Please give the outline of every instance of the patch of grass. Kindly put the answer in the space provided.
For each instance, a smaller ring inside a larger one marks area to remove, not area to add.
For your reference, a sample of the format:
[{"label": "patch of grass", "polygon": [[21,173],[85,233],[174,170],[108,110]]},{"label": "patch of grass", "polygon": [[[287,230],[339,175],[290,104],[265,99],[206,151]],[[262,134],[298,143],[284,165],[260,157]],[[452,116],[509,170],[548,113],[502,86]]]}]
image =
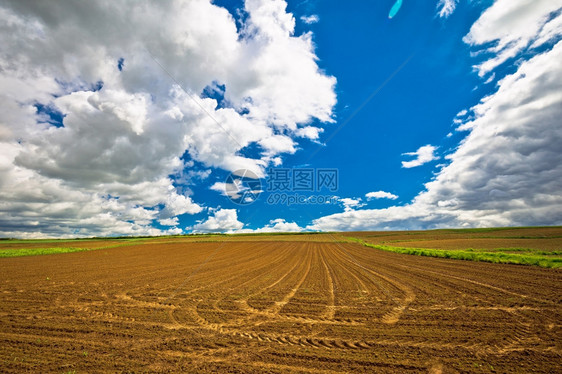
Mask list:
[{"label": "patch of grass", "polygon": [[5,244],[16,244],[37,243],[56,243],[73,242],[82,239],[2,239],[0,243]]},{"label": "patch of grass", "polygon": [[91,250],[96,248],[89,248],[67,247],[52,247],[50,248],[35,248],[13,249],[0,249],[0,258],[13,257],[29,256],[44,255],[75,252]]},{"label": "patch of grass", "polygon": [[134,245],[139,243],[124,243],[105,246],[99,247],[85,248],[77,247],[60,247],[38,248],[24,248],[4,249],[0,249],[0,258],[17,257],[29,256],[46,255],[56,254],[71,253],[76,252],[97,250],[114,248]]},{"label": "patch of grass", "polygon": [[537,249],[529,248],[525,248],[512,247],[508,248],[500,248],[490,249],[491,251],[498,252],[517,252],[530,253],[536,255],[540,255],[553,256],[562,255],[562,251],[548,251]]},{"label": "patch of grass", "polygon": [[549,256],[556,255],[562,255],[562,251],[542,251],[538,250],[540,251],[535,251],[534,254],[539,255],[545,255]]},{"label": "patch of grass", "polygon": [[562,266],[562,258],[549,256],[547,257],[535,253],[529,254],[520,254],[500,252],[483,252],[464,250],[444,250],[416,248],[395,247],[384,245],[375,245],[356,238],[348,237],[350,241],[358,243],[371,248],[397,253],[413,255],[462,260],[487,262],[509,264],[530,265],[548,268],[557,268]]}]

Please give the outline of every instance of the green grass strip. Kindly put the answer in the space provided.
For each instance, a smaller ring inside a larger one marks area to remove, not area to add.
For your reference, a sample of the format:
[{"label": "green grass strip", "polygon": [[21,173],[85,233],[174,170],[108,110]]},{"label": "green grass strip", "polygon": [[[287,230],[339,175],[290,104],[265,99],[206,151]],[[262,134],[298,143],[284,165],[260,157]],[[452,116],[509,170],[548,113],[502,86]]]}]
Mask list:
[{"label": "green grass strip", "polygon": [[548,268],[557,268],[562,266],[562,258],[547,257],[533,254],[533,255],[498,252],[477,252],[461,250],[454,250],[452,251],[446,250],[414,248],[395,247],[383,245],[375,245],[356,238],[347,237],[350,241],[358,243],[371,248],[392,252],[396,253],[431,257],[484,262],[508,264],[530,265]]},{"label": "green grass strip", "polygon": [[49,248],[33,248],[11,249],[0,249],[0,258],[16,257],[29,256],[46,255],[55,254],[76,252],[100,249],[102,248],[89,248],[67,247],[53,247]]},{"label": "green grass strip", "polygon": [[204,239],[186,240],[164,241],[164,242],[141,240],[136,239],[132,240],[127,240],[122,243],[90,248],[68,247],[33,248],[24,248],[0,249],[0,258],[16,257],[29,256],[46,255],[68,253],[85,251],[89,251],[122,247],[137,245],[141,245],[158,244],[162,245],[173,244],[209,243],[222,242],[219,240],[202,238]]},{"label": "green grass strip", "polygon": [[0,258],[32,256],[45,255],[58,254],[88,251],[107,249],[136,245],[145,244],[151,244],[149,243],[131,241],[124,243],[116,244],[98,247],[87,248],[73,247],[61,247],[39,248],[22,248],[4,249],[0,249]]}]

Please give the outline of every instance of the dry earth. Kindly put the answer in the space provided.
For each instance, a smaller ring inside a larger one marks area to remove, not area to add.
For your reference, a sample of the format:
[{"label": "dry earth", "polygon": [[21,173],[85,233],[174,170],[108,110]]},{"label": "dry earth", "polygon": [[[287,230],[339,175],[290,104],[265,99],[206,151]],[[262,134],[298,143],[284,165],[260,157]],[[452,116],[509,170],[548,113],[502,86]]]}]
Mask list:
[{"label": "dry earth", "polygon": [[311,239],[305,236],[221,239],[216,241],[164,240],[92,251],[53,255],[0,259],[0,372],[217,372],[330,373],[359,372],[500,373],[559,372],[562,359],[562,270],[418,257],[379,251],[356,244],[334,242],[326,235]]}]

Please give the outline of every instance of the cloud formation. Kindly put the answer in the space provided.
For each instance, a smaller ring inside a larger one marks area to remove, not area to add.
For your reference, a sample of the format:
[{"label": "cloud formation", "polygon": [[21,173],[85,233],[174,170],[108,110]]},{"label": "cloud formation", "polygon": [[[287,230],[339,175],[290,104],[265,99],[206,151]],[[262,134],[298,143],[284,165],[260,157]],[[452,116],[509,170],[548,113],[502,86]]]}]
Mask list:
[{"label": "cloud formation", "polygon": [[439,0],[437,5],[437,9],[439,17],[444,18],[448,18],[454,11],[457,5],[458,1],[459,0]]},{"label": "cloud formation", "polygon": [[220,209],[212,211],[212,215],[205,220],[189,228],[195,233],[221,232],[224,233],[231,232],[239,230],[243,228],[244,224],[238,220],[236,209]]},{"label": "cloud formation", "polygon": [[339,198],[339,202],[344,206],[344,211],[352,211],[365,205],[362,201],[361,198]]},{"label": "cloud formation", "polygon": [[179,223],[179,221],[177,217],[172,217],[174,218],[162,219],[158,221],[161,225],[166,226],[177,226]]},{"label": "cloud formation", "polygon": [[562,35],[562,29],[560,13],[562,9],[562,2],[558,0],[497,0],[488,8],[472,26],[469,33],[465,37],[463,41],[472,46],[481,48],[481,53],[485,53],[484,61],[475,66],[480,76],[483,76],[508,60],[517,56],[526,49],[532,49],[544,44],[549,41],[554,41]]},{"label": "cloud formation", "polygon": [[[208,168],[220,168],[230,171],[245,168],[261,174],[267,165],[280,162],[281,155],[295,153],[297,138],[316,139],[322,130],[310,123],[331,122],[335,102],[335,78],[326,75],[317,66],[311,34],[294,35],[295,20],[283,1],[248,0],[245,4],[246,19],[239,26],[229,12],[207,0],[158,2],[149,1],[140,6],[136,1],[112,2],[46,1],[35,3],[6,0],[0,7],[0,202],[3,212],[0,224],[0,236],[73,236],[170,233],[151,228],[152,221],[170,222],[176,215],[200,213],[204,208],[189,193],[190,169],[194,160]],[[241,151],[252,145],[259,147],[261,153],[255,158],[243,156]],[[182,187],[174,183],[178,176],[184,177]]]},{"label": "cloud formation", "polygon": [[300,227],[297,223],[293,222],[288,222],[284,219],[279,218],[272,220],[268,224],[261,228],[254,230],[250,230],[249,232],[261,233],[268,232],[300,232],[304,230],[304,229]]},{"label": "cloud formation", "polygon": [[411,152],[403,153],[403,155],[412,156],[417,157],[413,160],[409,161],[402,161],[402,168],[411,168],[419,166],[440,158],[435,155],[437,147],[430,145],[426,145],[421,147],[415,152]]},{"label": "cloud formation", "polygon": [[398,196],[388,192],[382,191],[376,191],[374,192],[370,192],[365,195],[368,200],[377,199],[389,199],[394,200],[398,198]]},{"label": "cloud formation", "polygon": [[318,23],[320,19],[319,19],[318,15],[314,14],[307,16],[301,16],[300,19],[305,23],[310,25],[311,24]]}]

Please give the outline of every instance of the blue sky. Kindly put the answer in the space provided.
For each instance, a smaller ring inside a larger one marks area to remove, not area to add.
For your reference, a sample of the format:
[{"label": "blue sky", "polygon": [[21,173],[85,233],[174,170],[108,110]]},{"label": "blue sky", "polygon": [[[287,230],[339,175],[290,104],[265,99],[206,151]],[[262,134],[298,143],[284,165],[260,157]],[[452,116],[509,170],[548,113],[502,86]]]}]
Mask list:
[{"label": "blue sky", "polygon": [[[559,64],[562,2],[556,1],[404,1],[396,16],[389,18],[392,0],[366,2],[253,0],[213,1],[147,2],[144,7],[75,3],[67,8],[46,0],[39,8],[8,0],[1,8],[0,17],[4,19],[0,52],[2,90],[1,129],[0,237],[46,237],[165,234],[214,231],[229,232],[325,230],[368,230],[562,224],[562,154],[555,140],[562,137],[559,120],[562,80]],[[331,198],[331,204],[270,204],[266,173],[271,169],[338,169],[338,191],[297,192],[302,196],[320,195]],[[261,178],[263,190],[256,201],[242,206],[233,201],[229,176],[236,170],[249,170]]]},{"label": "blue sky", "polygon": [[[487,88],[472,90],[483,82],[472,67],[474,59],[470,57],[470,48],[461,40],[484,8],[463,4],[449,20],[436,17],[436,2],[406,2],[393,20],[387,17],[393,1],[361,2],[352,6],[344,2],[309,2],[289,2],[287,9],[296,19],[295,35],[312,31],[320,68],[328,74],[336,77],[338,102],[334,111],[335,123],[324,125],[324,132],[320,144],[306,140],[299,143],[300,151],[284,157],[283,167],[338,168],[340,180],[337,195],[343,197],[363,197],[367,192],[383,190],[399,196],[398,200],[379,199],[368,202],[368,207],[379,208],[411,201],[431,178],[437,161],[412,169],[401,168],[401,161],[406,160],[402,153],[413,151],[426,144],[434,144],[439,147],[438,154],[444,154],[457,144],[464,134],[458,134],[450,139],[445,136],[453,130],[452,120],[458,112],[476,103]],[[306,226],[313,218],[343,210],[341,204],[312,204],[304,206],[269,206],[265,198],[270,194],[266,191],[256,203],[244,208],[212,196],[207,197],[224,208],[238,209],[241,221],[250,220],[252,229],[262,227],[274,218],[279,208],[284,219]],[[235,15],[244,5],[239,1],[217,2],[225,6]],[[318,23],[308,24],[300,18],[316,14]],[[379,91],[353,118],[349,118],[375,91]],[[224,174],[216,173],[217,181],[224,180]],[[196,217],[185,217],[187,224]],[[332,134],[345,124],[333,139]],[[399,69],[388,83],[383,84]]]}]

